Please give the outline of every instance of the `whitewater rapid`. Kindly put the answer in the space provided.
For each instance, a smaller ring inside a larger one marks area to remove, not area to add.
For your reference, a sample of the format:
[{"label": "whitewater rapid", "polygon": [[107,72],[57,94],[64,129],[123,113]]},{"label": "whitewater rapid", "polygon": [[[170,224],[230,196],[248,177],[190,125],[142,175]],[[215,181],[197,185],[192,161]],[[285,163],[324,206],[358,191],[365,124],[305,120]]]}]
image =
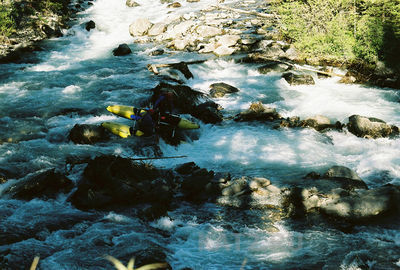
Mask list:
[{"label": "whitewater rapid", "polygon": [[[113,154],[125,157],[144,157],[133,150],[130,141],[116,138],[107,142],[90,145],[76,145],[66,139],[74,124],[99,124],[105,121],[131,122],[112,115],[104,109],[111,104],[136,105],[150,96],[149,89],[155,87],[161,79],[148,71],[146,67],[148,63],[168,63],[198,59],[211,59],[201,64],[189,65],[194,77],[184,82],[192,88],[207,94],[211,83],[224,82],[239,88],[238,93],[214,100],[223,107],[225,121],[216,125],[200,123],[199,138],[176,147],[160,141],[160,148],[165,156],[188,156],[182,159],[153,161],[154,166],[169,167],[186,162],[193,161],[201,167],[220,172],[229,172],[235,176],[260,176],[268,178],[279,187],[289,186],[311,171],[321,172],[334,165],[341,165],[351,168],[372,188],[386,184],[400,184],[400,138],[368,140],[354,136],[346,130],[320,133],[312,129],[274,129],[271,124],[233,122],[230,117],[248,108],[251,103],[259,101],[277,110],[284,117],[298,116],[302,119],[322,114],[332,120],[347,123],[348,117],[354,114],[379,118],[393,125],[400,126],[400,91],[339,83],[338,78],[320,79],[313,75],[317,84],[309,86],[291,86],[277,73],[261,74],[257,71],[258,65],[239,64],[233,59],[215,59],[209,56],[178,52],[155,57],[147,55],[156,45],[134,43],[128,31],[129,25],[136,18],[145,17],[154,23],[206,8],[216,2],[211,0],[202,0],[195,3],[181,2],[182,7],[172,11],[158,1],[137,0],[141,7],[129,8],[120,0],[97,0],[92,7],[78,14],[72,27],[64,32],[64,37],[47,41],[41,45],[43,49],[19,63],[0,65],[0,170],[11,174],[11,182],[42,169],[56,168],[64,172],[68,158],[82,159],[105,154]],[[111,265],[104,258],[105,253],[125,259],[138,250],[154,247],[164,251],[173,269],[252,269],[305,268],[347,269],[353,267],[383,263],[383,268],[400,267],[400,231],[390,224],[380,227],[359,226],[352,235],[324,227],[299,228],[284,221],[275,224],[280,232],[270,232],[259,217],[252,217],[251,209],[242,213],[211,204],[201,205],[184,204],[167,217],[148,223],[137,218],[133,210],[121,213],[107,212],[84,212],[76,209],[66,202],[66,195],[53,200],[45,201],[37,199],[27,202],[0,197],[0,231],[12,235],[23,235],[22,240],[9,244],[0,244],[0,260],[26,264],[37,254],[41,254],[41,269],[110,269]],[[124,57],[113,57],[112,50],[122,43],[128,43],[134,53]],[[85,165],[81,164],[65,172],[74,181],[78,181]],[[84,29],[84,24],[90,20],[96,22],[96,29],[89,32]],[[240,1],[232,0],[224,3],[233,6]],[[0,186],[0,193],[6,187],[7,183]],[[70,221],[66,226],[62,220]]]}]

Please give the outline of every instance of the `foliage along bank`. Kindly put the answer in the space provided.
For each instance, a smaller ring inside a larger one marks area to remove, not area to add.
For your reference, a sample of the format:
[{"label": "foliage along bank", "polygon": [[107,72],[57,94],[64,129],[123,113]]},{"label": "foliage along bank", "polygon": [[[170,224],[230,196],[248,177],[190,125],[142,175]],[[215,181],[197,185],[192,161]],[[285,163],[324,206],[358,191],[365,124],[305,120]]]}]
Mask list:
[{"label": "foliage along bank", "polygon": [[[400,80],[397,75],[400,70],[400,55],[398,51],[400,47],[400,1],[395,0],[272,0],[273,10],[280,16],[280,31],[284,39],[289,41],[300,51],[305,62],[313,64],[319,64],[324,63],[347,67],[357,73],[359,80],[371,81],[378,84],[400,88]],[[388,82],[392,81],[392,85],[384,85],[383,80]]]},{"label": "foliage along bank", "polygon": [[65,28],[65,24],[71,13],[70,0],[3,0],[0,5],[0,62],[4,62],[17,59],[22,50],[32,50],[34,42],[42,40],[47,38],[61,36],[61,28]]}]

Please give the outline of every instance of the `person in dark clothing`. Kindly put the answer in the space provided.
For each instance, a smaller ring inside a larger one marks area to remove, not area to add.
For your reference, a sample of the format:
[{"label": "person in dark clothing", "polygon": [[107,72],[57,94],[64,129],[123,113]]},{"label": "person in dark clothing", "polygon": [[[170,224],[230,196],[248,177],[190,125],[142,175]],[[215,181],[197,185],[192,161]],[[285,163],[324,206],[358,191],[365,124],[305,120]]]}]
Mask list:
[{"label": "person in dark clothing", "polygon": [[165,115],[168,111],[168,113],[172,113],[174,108],[173,99],[174,101],[174,93],[172,92],[164,92],[158,91],[160,92],[155,92],[152,98],[153,110],[161,115]]},{"label": "person in dark clothing", "polygon": [[131,129],[131,134],[136,134],[138,130],[139,131],[143,132],[143,136],[150,136],[154,135],[156,126],[153,117],[155,112],[151,109],[141,109],[136,111],[134,115],[131,116],[132,119],[135,120],[135,124]]}]

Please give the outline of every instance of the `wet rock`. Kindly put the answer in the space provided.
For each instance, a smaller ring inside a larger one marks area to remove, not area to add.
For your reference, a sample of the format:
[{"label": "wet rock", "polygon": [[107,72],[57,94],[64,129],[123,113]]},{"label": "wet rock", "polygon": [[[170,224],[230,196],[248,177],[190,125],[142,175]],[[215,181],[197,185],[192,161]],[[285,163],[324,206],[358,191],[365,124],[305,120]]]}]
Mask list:
[{"label": "wet rock", "polygon": [[300,127],[301,125],[300,117],[295,116],[293,117],[292,117],[281,120],[279,127],[288,127],[292,128],[296,127]]},{"label": "wet rock", "polygon": [[350,169],[346,167],[342,166],[334,166],[329,169],[323,174],[323,177],[328,178],[345,178],[354,180],[358,181],[362,180],[357,174],[357,173]]},{"label": "wet rock", "polygon": [[63,35],[60,28],[55,28],[50,26],[50,25],[45,24],[43,25],[42,25],[41,29],[45,34],[47,38],[58,37],[62,37]]},{"label": "wet rock", "polygon": [[167,8],[178,8],[182,6],[179,2],[176,2],[172,3],[168,5],[167,4]]},{"label": "wet rock", "polygon": [[210,85],[210,96],[214,98],[219,98],[225,96],[226,94],[235,93],[239,92],[239,89],[235,87],[225,83],[221,82],[217,83],[214,83]]},{"label": "wet rock", "polygon": [[223,121],[223,116],[219,109],[219,105],[214,102],[208,101],[194,107],[194,109],[191,113],[191,115],[201,120],[205,123],[208,123],[215,124]]},{"label": "wet rock", "polygon": [[130,48],[127,44],[120,44],[117,48],[113,50],[113,55],[116,56],[123,56],[131,54],[132,52]]},{"label": "wet rock", "polygon": [[76,124],[71,130],[68,136],[69,140],[70,140],[76,144],[93,144],[95,143],[109,140],[109,134],[102,126],[82,124]]},{"label": "wet rock", "polygon": [[186,200],[193,201],[207,201],[212,198],[210,192],[207,192],[206,189],[210,189],[210,185],[211,185],[214,178],[214,171],[208,171],[205,169],[198,169],[194,171],[189,175],[185,176],[182,182],[181,188]]},{"label": "wet rock", "polygon": [[91,20],[85,24],[85,29],[88,31],[92,30],[90,29],[95,29],[96,25],[94,21],[92,20]]},{"label": "wet rock", "polygon": [[312,76],[307,74],[296,74],[292,72],[288,72],[286,73],[285,73],[281,76],[291,85],[314,85],[315,83],[315,82]]},{"label": "wet rock", "polygon": [[185,0],[190,3],[195,2],[199,2],[201,0]]},{"label": "wet rock", "polygon": [[375,118],[370,118],[362,116],[357,115],[353,115],[349,117],[349,122],[347,125],[348,130],[355,135],[359,137],[366,138],[374,138],[372,139],[399,136],[399,128],[393,125],[388,124],[382,120]]},{"label": "wet rock", "polygon": [[281,116],[277,113],[275,108],[271,108],[267,107],[263,104],[260,102],[256,103],[251,104],[249,109],[235,116],[234,120],[237,121],[272,121],[276,120],[281,119]]},{"label": "wet rock", "polygon": [[153,248],[148,248],[143,250],[137,251],[134,253],[135,263],[135,268],[136,266],[139,268],[146,265],[150,264],[159,263],[166,263],[166,267],[157,268],[157,269],[162,270],[170,270],[172,269],[170,265],[165,262],[167,261],[167,256],[164,251],[162,247],[155,247]]},{"label": "wet rock", "polygon": [[351,72],[347,72],[343,78],[338,82],[346,84],[352,84],[356,82],[357,80],[353,73]]},{"label": "wet rock", "polygon": [[258,68],[258,72],[262,74],[266,74],[272,72],[284,72],[291,68],[287,65],[278,61],[271,61]]},{"label": "wet rock", "polygon": [[157,56],[162,55],[166,52],[162,49],[157,49],[150,52],[151,57],[152,56]]},{"label": "wet rock", "polygon": [[321,115],[318,115],[313,117],[305,119],[306,120],[301,121],[301,126],[304,127],[310,127],[315,129],[319,131],[329,128],[333,126],[331,123],[330,119],[326,117]]},{"label": "wet rock", "polygon": [[78,208],[85,209],[96,209],[110,207],[114,205],[120,205],[124,206],[142,203],[149,203],[152,205],[158,205],[162,202],[165,206],[169,205],[173,193],[171,183],[167,181],[170,178],[160,170],[147,164],[141,163],[136,163],[128,159],[114,156],[101,156],[90,161],[84,171],[83,178],[80,183],[77,190],[70,198],[71,203]]},{"label": "wet rock", "polygon": [[139,4],[133,0],[127,0],[126,3],[127,6],[130,7],[136,7],[141,5]]},{"label": "wet rock", "polygon": [[69,179],[60,173],[55,171],[55,169],[51,169],[37,173],[28,176],[18,181],[12,185],[6,190],[2,193],[10,196],[14,198],[25,200],[30,200],[36,198],[55,198],[60,192],[65,193],[70,191],[73,186],[73,182]]},{"label": "wet rock", "polygon": [[358,223],[368,221],[372,221],[377,222],[377,219],[392,214],[396,215],[399,211],[400,199],[400,188],[395,186],[384,186],[376,189],[360,191],[354,194],[336,199],[322,206],[321,207],[322,212],[328,216],[345,220],[351,223]]},{"label": "wet rock", "polygon": [[142,36],[146,34],[151,27],[152,25],[150,21],[148,19],[144,18],[137,18],[129,27],[129,31],[131,35],[131,36],[136,37]]},{"label": "wet rock", "polygon": [[285,51],[284,57],[290,60],[295,61],[300,61],[299,53],[298,52],[296,48],[292,45]]},{"label": "wet rock", "polygon": [[192,173],[197,170],[200,169],[194,162],[189,162],[179,165],[175,170],[176,172],[183,175],[187,175]]}]

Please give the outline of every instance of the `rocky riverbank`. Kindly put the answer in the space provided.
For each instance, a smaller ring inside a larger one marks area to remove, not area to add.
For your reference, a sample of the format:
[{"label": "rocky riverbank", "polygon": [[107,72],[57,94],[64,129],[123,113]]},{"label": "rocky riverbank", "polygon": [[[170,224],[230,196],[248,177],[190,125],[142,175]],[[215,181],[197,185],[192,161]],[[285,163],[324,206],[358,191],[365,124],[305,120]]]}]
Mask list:
[{"label": "rocky riverbank", "polygon": [[93,4],[91,0],[87,1],[81,0],[77,2],[68,0],[48,1],[46,3],[38,1],[14,0],[16,1],[6,1],[1,4],[5,9],[12,10],[11,14],[14,28],[9,36],[0,36],[0,63],[5,63],[21,59],[24,53],[28,53],[40,49],[38,42],[51,38],[63,36],[62,29],[69,28],[68,24],[73,14],[84,9]]}]

